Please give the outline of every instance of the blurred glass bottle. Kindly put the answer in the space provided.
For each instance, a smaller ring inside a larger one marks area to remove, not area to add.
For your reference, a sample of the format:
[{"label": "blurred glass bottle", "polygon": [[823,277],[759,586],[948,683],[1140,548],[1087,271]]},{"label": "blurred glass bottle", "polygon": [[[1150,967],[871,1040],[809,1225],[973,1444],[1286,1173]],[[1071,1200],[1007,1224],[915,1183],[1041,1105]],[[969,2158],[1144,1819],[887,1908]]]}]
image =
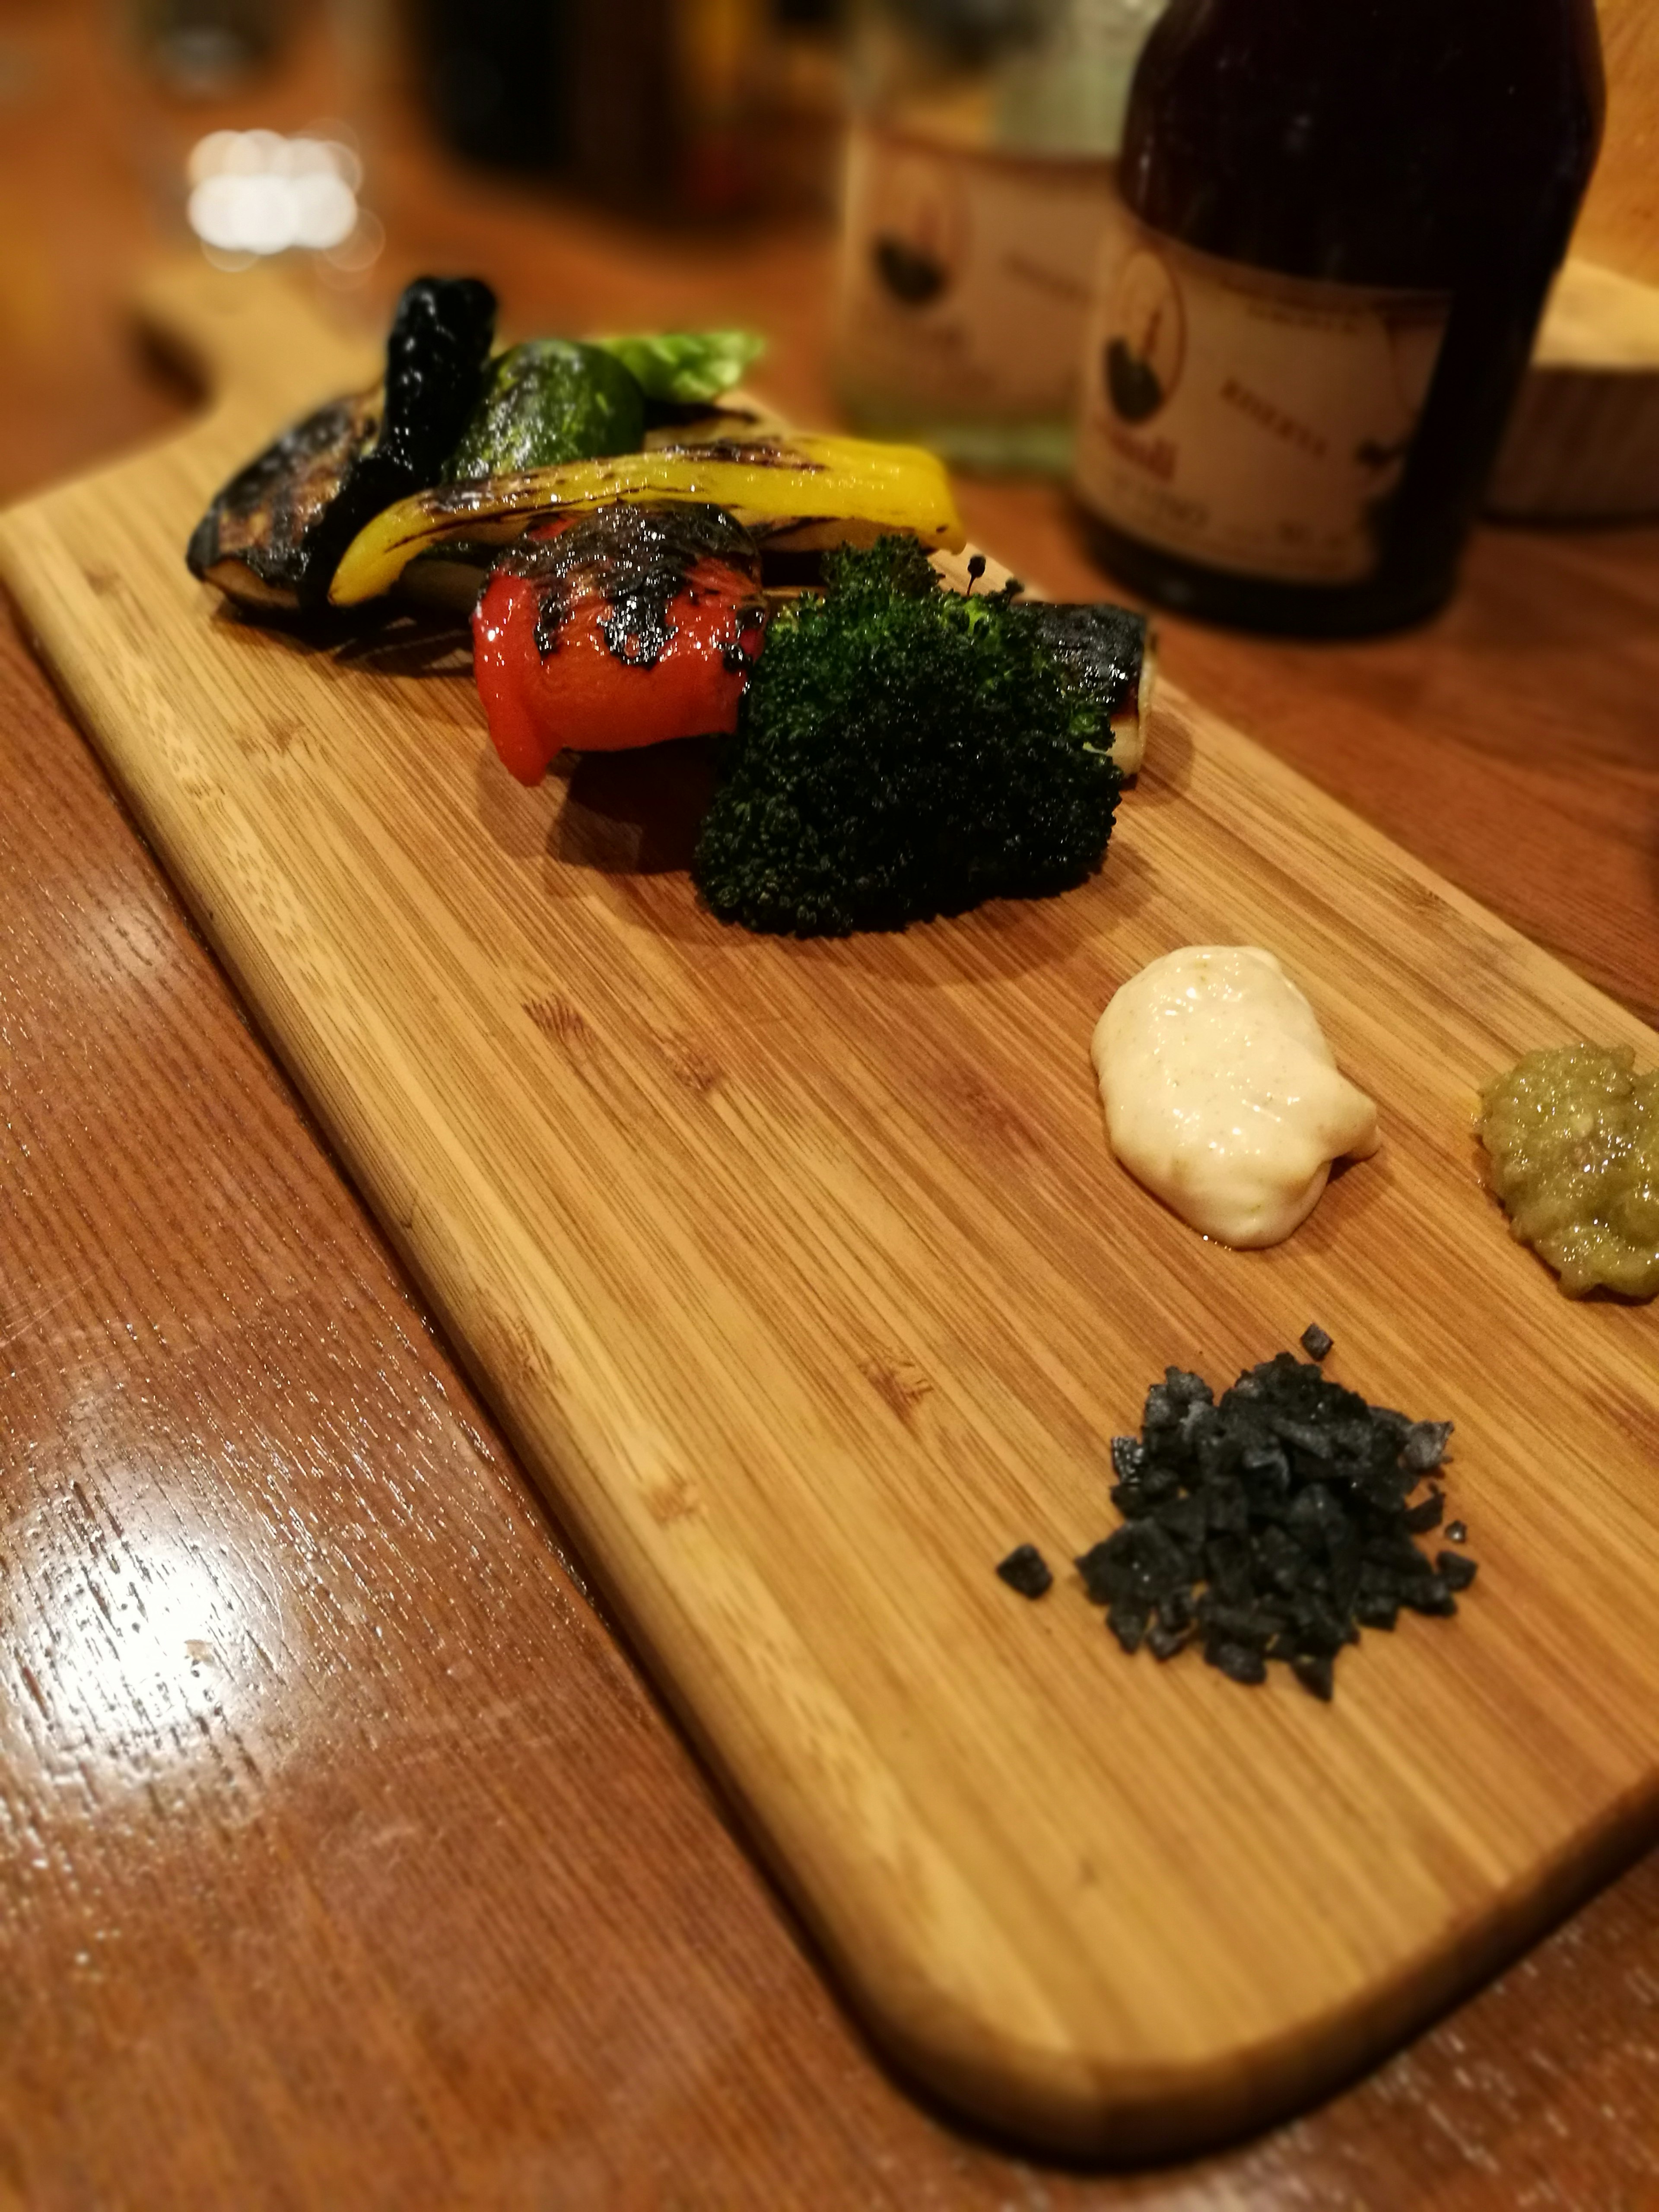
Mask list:
[{"label": "blurred glass bottle", "polygon": [[920,437],[969,465],[1065,467],[1072,442],[1078,362],[1089,290],[1133,64],[1164,0],[860,0],[854,13],[853,100],[837,303],[836,373],[843,405],[860,428]]},{"label": "blurred glass bottle", "polygon": [[422,86],[430,111],[447,143],[468,160],[506,168],[543,169],[556,166],[564,150],[562,91],[566,75],[564,44],[570,0],[409,0],[408,15],[416,43]]},{"label": "blurred glass bottle", "polygon": [[756,73],[767,26],[766,0],[565,0],[563,108],[568,173],[592,196],[658,217],[700,219],[730,215],[750,205],[755,192],[756,150],[749,125],[755,107]]},{"label": "blurred glass bottle", "polygon": [[428,104],[448,143],[470,161],[558,173],[592,198],[652,217],[701,220],[746,212],[764,194],[759,123],[774,11],[768,0],[413,0]]},{"label": "blurred glass bottle", "polygon": [[1446,598],[1600,143],[1603,90],[1593,0],[1173,0],[1138,64],[1086,343],[1076,483],[1107,563],[1135,588],[1168,605],[1251,626],[1326,635],[1382,629],[1427,615]]}]

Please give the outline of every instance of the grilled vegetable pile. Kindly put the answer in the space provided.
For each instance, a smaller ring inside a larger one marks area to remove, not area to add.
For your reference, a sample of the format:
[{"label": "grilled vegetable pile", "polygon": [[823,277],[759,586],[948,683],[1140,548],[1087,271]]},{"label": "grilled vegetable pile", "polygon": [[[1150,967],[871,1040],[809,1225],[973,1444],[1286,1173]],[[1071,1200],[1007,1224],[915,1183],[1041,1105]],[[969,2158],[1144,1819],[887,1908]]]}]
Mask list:
[{"label": "grilled vegetable pile", "polygon": [[[698,878],[714,910],[760,928],[811,931],[884,925],[1079,880],[1104,851],[1122,763],[1136,767],[1152,659],[1144,621],[1117,608],[1020,608],[1008,593],[966,597],[943,589],[928,556],[961,550],[964,535],[940,464],[919,448],[788,432],[733,389],[759,343],[738,331],[527,341],[493,353],[495,296],[477,280],[421,278],[399,300],[380,386],[316,410],[242,470],[216,495],[189,542],[188,565],[257,620],[367,621],[410,610],[472,622],[475,673],[497,752],[516,777],[534,783],[562,750],[617,750],[697,735],[727,740],[721,786],[699,851]],[[797,601],[827,574],[830,592]]]}]

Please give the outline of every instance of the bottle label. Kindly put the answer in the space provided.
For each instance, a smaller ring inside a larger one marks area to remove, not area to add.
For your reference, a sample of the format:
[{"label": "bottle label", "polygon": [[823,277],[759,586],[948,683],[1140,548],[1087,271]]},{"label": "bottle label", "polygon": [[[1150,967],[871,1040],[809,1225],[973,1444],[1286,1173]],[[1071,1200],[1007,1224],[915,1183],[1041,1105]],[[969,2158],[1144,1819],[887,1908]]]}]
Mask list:
[{"label": "bottle label", "polygon": [[1129,537],[1217,568],[1285,581],[1337,585],[1366,580],[1380,561],[1385,519],[1429,391],[1450,308],[1450,295],[1301,280],[1196,252],[1143,226],[1115,196],[1101,242],[1085,354],[1075,482],[1085,504]]},{"label": "bottle label", "polygon": [[852,395],[965,418],[1069,420],[1075,407],[1077,367],[1089,301],[1089,282],[1110,198],[1109,161],[1032,157],[938,143],[861,123],[849,140],[838,308],[838,366]]}]

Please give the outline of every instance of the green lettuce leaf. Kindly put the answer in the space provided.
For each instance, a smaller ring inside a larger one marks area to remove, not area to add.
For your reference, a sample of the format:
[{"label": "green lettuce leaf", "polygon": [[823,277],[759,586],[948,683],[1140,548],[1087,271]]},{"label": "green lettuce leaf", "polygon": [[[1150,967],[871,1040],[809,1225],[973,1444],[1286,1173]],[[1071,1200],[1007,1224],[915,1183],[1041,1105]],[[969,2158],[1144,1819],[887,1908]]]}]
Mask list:
[{"label": "green lettuce leaf", "polygon": [[628,336],[600,338],[592,342],[618,359],[635,377],[648,400],[687,404],[713,401],[738,383],[750,363],[765,349],[765,341],[755,334],[737,329],[706,332]]}]

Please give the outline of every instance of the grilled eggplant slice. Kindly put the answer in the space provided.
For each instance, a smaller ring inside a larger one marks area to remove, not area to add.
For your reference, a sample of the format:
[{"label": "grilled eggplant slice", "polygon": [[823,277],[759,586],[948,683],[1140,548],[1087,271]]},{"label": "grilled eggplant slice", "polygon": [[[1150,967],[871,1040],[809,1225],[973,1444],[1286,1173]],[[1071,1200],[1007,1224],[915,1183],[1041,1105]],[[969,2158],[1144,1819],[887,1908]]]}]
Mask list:
[{"label": "grilled eggplant slice", "polygon": [[1056,659],[1090,692],[1108,715],[1114,738],[1113,760],[1121,775],[1136,774],[1145,754],[1145,721],[1155,684],[1156,646],[1145,616],[1109,603],[1065,604],[1035,601],[1023,604],[1021,613],[1036,629]]},{"label": "grilled eggplant slice", "polygon": [[193,574],[213,583],[250,611],[266,616],[322,609],[340,555],[380,510],[438,481],[480,398],[493,331],[496,301],[489,288],[477,280],[424,277],[413,282],[401,295],[388,341],[385,386],[377,391],[329,404],[293,428],[221,489],[191,535],[185,558]]},{"label": "grilled eggplant slice", "polygon": [[198,578],[212,583],[249,611],[279,614],[295,612],[322,521],[354,467],[372,447],[380,427],[383,393],[378,386],[370,392],[329,403],[293,427],[221,489],[192,533],[186,552],[187,565]]}]

